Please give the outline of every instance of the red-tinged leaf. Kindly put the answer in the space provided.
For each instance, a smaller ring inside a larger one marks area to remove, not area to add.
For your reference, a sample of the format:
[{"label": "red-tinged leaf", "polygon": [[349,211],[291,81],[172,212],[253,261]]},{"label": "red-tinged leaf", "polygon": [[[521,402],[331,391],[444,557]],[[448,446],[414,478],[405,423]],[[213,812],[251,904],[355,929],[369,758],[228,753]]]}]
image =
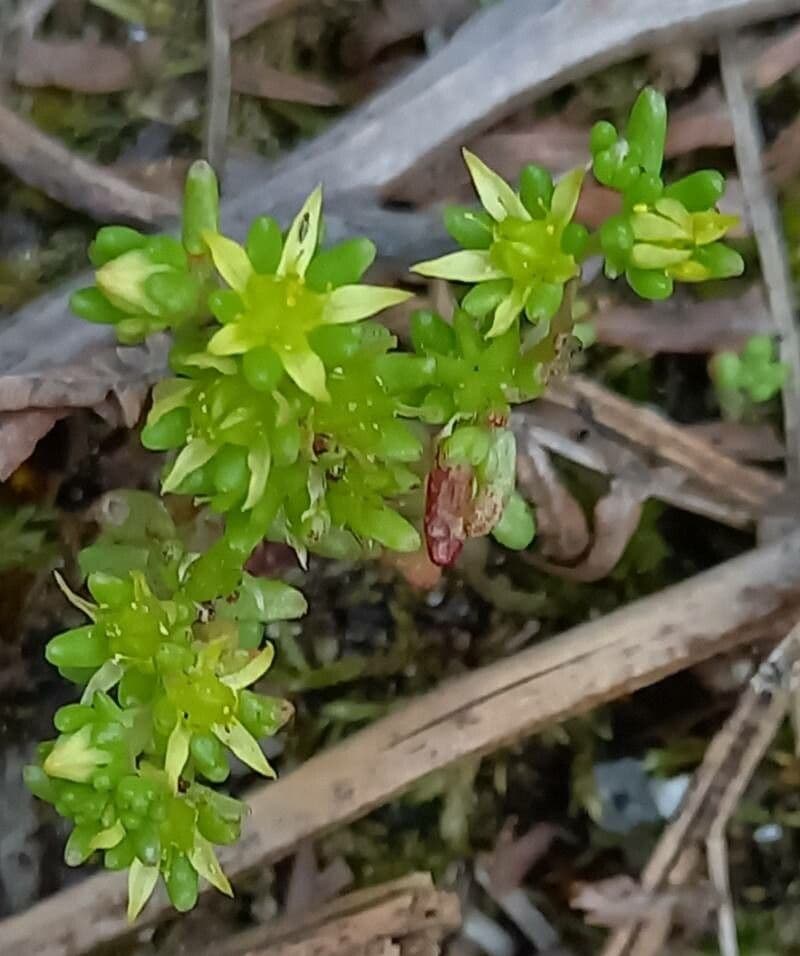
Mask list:
[{"label": "red-tinged leaf", "polygon": [[426,503],[424,525],[426,545],[431,561],[438,566],[448,566],[454,563],[462,550],[466,537],[465,518],[469,513],[472,505],[473,471],[469,466],[459,465],[444,467],[438,464],[429,473],[426,484]]}]

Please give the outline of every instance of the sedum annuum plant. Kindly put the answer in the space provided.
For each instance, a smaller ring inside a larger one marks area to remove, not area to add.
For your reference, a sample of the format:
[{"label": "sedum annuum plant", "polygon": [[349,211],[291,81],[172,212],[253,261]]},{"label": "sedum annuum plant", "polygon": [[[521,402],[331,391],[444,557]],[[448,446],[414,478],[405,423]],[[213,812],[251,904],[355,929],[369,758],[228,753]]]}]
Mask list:
[{"label": "sedum annuum plant", "polygon": [[412,553],[425,545],[435,564],[452,564],[468,537],[491,534],[507,548],[526,548],[535,534],[534,514],[515,489],[515,443],[508,422],[511,406],[536,398],[579,343],[573,332],[573,297],[586,257],[601,254],[609,277],[622,274],[640,296],[662,299],[678,280],[694,282],[740,273],[742,259],[720,241],[734,221],[715,210],[725,184],[720,174],[704,171],[666,187],[660,177],[667,115],[662,96],[646,89],[636,101],[623,139],[608,123],[591,132],[592,168],[598,180],[621,194],[621,212],[592,234],[574,219],[587,169],[571,170],[556,183],[545,169],[530,164],[514,189],[471,153],[464,154],[482,209],[455,207],[445,212],[445,225],[461,250],[415,267],[415,272],[452,281],[458,305],[450,321],[427,310],[412,314],[408,349],[374,316],[410,297],[408,292],[362,283],[376,250],[364,237],[325,246],[321,189],[314,190],[286,231],[270,216],[256,217],[242,245],[220,231],[216,177],[206,162],[195,162],[187,177],[181,239],[116,226],[101,228],[90,250],[96,284],[73,295],[72,308],[86,320],[114,325],[121,343],[137,343],[156,331],[171,334],[171,377],[158,384],[141,438],[146,448],[167,453],[162,492],[189,496],[221,517],[224,531],[206,551],[197,554],[179,535],[164,506],[150,509],[134,495],[125,529],[106,532],[80,555],[88,597],[61,587],[86,620],[48,643],[46,658],[81,689],[80,700],[57,711],[56,738],[40,746],[39,761],[25,771],[30,788],[74,823],[65,854],[72,866],[101,853],[107,868],[129,870],[130,918],[139,914],[161,876],[177,909],[193,906],[201,877],[224,892],[231,892],[213,848],[237,840],[246,808],[216,788],[227,779],[229,753],[266,777],[274,776],[258,742],[280,729],[292,713],[289,703],[253,689],[270,665],[274,649],[263,640],[267,623],[304,614],[303,595],[280,582],[253,578],[243,570],[252,550],[264,539],[290,543],[304,566],[309,553],[350,559],[386,549]]}]

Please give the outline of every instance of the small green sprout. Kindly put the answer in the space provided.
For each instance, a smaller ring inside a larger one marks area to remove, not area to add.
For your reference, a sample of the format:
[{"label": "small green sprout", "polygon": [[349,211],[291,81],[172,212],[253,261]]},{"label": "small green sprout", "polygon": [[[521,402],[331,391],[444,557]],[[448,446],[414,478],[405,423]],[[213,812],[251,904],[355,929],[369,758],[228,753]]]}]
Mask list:
[{"label": "small green sprout", "polygon": [[775,342],[769,335],[757,335],[750,338],[740,355],[730,351],[717,353],[709,362],[709,372],[716,389],[722,410],[726,417],[736,420],[740,419],[750,406],[767,402],[780,392],[786,380],[788,369],[786,365],[779,361]]},{"label": "small green sprout", "polygon": [[631,288],[644,299],[666,299],[672,294],[674,282],[698,282],[741,275],[744,265],[741,255],[720,241],[738,221],[737,217],[722,214],[715,208],[725,188],[724,176],[714,170],[700,170],[666,187],[661,177],[666,131],[666,106],[663,96],[655,90],[645,89],[636,100],[629,116],[624,139],[611,123],[599,122],[593,127],[591,135],[592,169],[600,183],[622,194],[623,212],[605,221],[600,231],[600,245],[605,258],[605,272],[612,279],[624,273]]}]

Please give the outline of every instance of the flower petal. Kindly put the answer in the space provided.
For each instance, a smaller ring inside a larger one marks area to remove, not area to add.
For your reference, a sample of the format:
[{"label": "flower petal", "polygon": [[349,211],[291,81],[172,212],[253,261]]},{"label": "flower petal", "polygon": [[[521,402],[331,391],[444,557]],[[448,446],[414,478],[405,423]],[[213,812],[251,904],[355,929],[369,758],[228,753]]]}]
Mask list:
[{"label": "flower petal", "polygon": [[197,832],[193,849],[189,852],[189,859],[196,872],[226,896],[233,897],[233,891],[229,882],[222,869],[214,852],[212,844]]},{"label": "flower petal", "polygon": [[683,282],[702,282],[708,280],[711,276],[710,270],[700,262],[690,259],[671,266],[667,268],[667,272],[674,278]]},{"label": "flower petal", "polygon": [[564,227],[570,222],[577,206],[585,173],[583,168],[578,167],[568,172],[556,183],[552,197],[549,218],[553,222]]},{"label": "flower petal", "polygon": [[171,411],[186,404],[185,400],[194,388],[194,383],[186,380],[173,378],[159,381],[153,389],[153,403],[147,418],[148,425],[154,424]]},{"label": "flower petal", "polygon": [[691,239],[691,233],[673,221],[655,213],[643,212],[641,213],[633,213],[630,220],[635,239],[647,242],[668,242],[683,241]]},{"label": "flower petal", "polygon": [[120,680],[124,672],[123,668],[116,660],[107,660],[90,678],[84,689],[80,700],[81,704],[90,705],[96,691],[106,692],[113,688]]},{"label": "flower petal", "polygon": [[516,286],[498,306],[495,312],[492,326],[487,334],[487,338],[492,338],[503,334],[509,329],[521,311],[525,300],[525,291]]},{"label": "flower petal", "polygon": [[643,243],[636,243],[633,248],[630,261],[636,267],[642,269],[661,269],[687,260],[691,257],[692,251],[687,249],[678,249]]},{"label": "flower petal", "polygon": [[307,199],[288,231],[276,273],[279,276],[291,275],[304,276],[318,243],[322,203],[322,187],[318,186]]},{"label": "flower petal", "polygon": [[272,644],[268,644],[243,667],[237,671],[220,678],[221,682],[235,691],[245,689],[254,683],[267,672],[274,658],[274,648]]},{"label": "flower petal", "polygon": [[275,779],[276,775],[274,769],[270,766],[257,741],[238,720],[233,719],[228,727],[221,725],[214,725],[211,730],[219,740],[224,744],[247,766],[266,777]]},{"label": "flower petal", "polygon": [[329,401],[330,397],[326,387],[326,375],[324,366],[321,360],[310,348],[306,343],[304,348],[280,348],[279,353],[283,365],[288,375],[292,378],[299,388],[319,401]]},{"label": "flower petal", "polygon": [[713,211],[695,213],[692,218],[693,222],[693,232],[694,240],[697,245],[706,245],[716,241],[724,236],[732,228],[738,224],[739,220],[738,216],[720,214]]},{"label": "flower petal", "polygon": [[327,297],[322,320],[324,324],[341,324],[355,322],[369,317],[385,309],[403,302],[413,297],[413,293],[391,288],[365,285],[344,285],[331,291]]},{"label": "flower petal", "polygon": [[237,322],[222,327],[212,336],[207,346],[208,350],[212,355],[225,356],[241,354],[262,343],[256,340],[252,335],[248,335],[242,324]]},{"label": "flower petal", "polygon": [[162,491],[166,493],[173,491],[188,475],[208,462],[218,450],[216,446],[201,438],[191,440],[181,451],[168,474],[162,482]]},{"label": "flower petal", "polygon": [[121,822],[118,819],[113,825],[96,833],[89,843],[89,848],[93,851],[110,849],[117,846],[127,834]]},{"label": "flower petal", "polygon": [[481,282],[487,280],[505,278],[505,273],[493,265],[488,250],[462,250],[435,259],[422,262],[412,266],[411,271],[429,277],[447,279],[452,281],[471,282]]},{"label": "flower petal", "polygon": [[58,571],[54,571],[54,577],[59,588],[67,599],[75,608],[80,610],[91,619],[94,620],[96,616],[97,606],[83,598],[72,590]]},{"label": "flower petal", "polygon": [[227,284],[237,292],[243,293],[254,271],[245,251],[239,244],[219,233],[208,231],[203,232],[203,238],[210,251],[216,270]]},{"label": "flower petal", "polygon": [[669,197],[663,197],[656,201],[655,206],[656,211],[681,227],[688,236],[692,231],[692,216],[680,201]]},{"label": "flower petal", "polygon": [[247,496],[242,510],[250,510],[258,503],[265,491],[271,468],[271,452],[269,442],[265,440],[260,440],[249,450],[247,462],[250,473],[250,479]]},{"label": "flower petal", "polygon": [[463,149],[462,154],[483,207],[495,221],[500,222],[510,216],[526,221],[532,218],[518,196],[510,186],[481,160],[467,149]]},{"label": "flower petal", "polygon": [[234,359],[220,356],[205,351],[191,354],[182,358],[181,363],[190,367],[205,368],[212,368],[224,375],[234,375],[238,367]]},{"label": "flower petal", "polygon": [[191,737],[191,733],[180,718],[170,735],[167,744],[165,759],[165,769],[169,783],[173,793],[177,793],[179,779],[188,759]]},{"label": "flower petal", "polygon": [[134,922],[146,904],[155,889],[159,874],[159,866],[145,866],[135,857],[130,866],[128,880],[128,900],[127,917],[130,924]]}]

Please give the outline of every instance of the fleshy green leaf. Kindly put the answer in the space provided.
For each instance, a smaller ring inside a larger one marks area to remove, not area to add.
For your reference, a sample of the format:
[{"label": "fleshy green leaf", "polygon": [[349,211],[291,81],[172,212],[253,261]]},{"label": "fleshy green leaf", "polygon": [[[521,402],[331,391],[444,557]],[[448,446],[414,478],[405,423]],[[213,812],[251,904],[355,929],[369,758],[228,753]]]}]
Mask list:
[{"label": "fleshy green leaf", "polygon": [[307,612],[307,602],[300,591],[281,581],[254,577],[244,572],[237,600],[232,604],[226,602],[218,613],[227,617],[228,613],[237,620],[255,620],[263,623],[300,618]]},{"label": "fleshy green leaf", "polygon": [[214,852],[212,844],[198,833],[195,837],[194,847],[189,855],[190,862],[197,872],[213,886],[227,896],[233,897],[233,891],[229,882],[222,869]]},{"label": "fleshy green leaf", "polygon": [[327,298],[323,315],[323,323],[333,325],[355,322],[369,317],[387,308],[401,303],[413,297],[413,294],[402,290],[366,285],[345,285],[333,290]]},{"label": "fleshy green leaf", "polygon": [[252,266],[243,247],[218,232],[204,231],[203,238],[210,251],[216,270],[227,284],[237,292],[243,293],[254,271]]},{"label": "fleshy green leaf", "polygon": [[513,189],[496,173],[487,166],[482,160],[467,149],[463,149],[462,153],[482,205],[497,223],[510,216],[526,221],[532,218]]},{"label": "fleshy green leaf", "polygon": [[159,875],[159,866],[146,866],[140,862],[138,858],[134,858],[129,869],[128,882],[128,901],[127,916],[129,923],[133,923],[141,912],[154,891]]},{"label": "fleshy green leaf", "polygon": [[237,719],[233,719],[228,727],[221,725],[214,725],[212,730],[216,737],[224,744],[244,763],[250,768],[268,778],[276,778],[276,773],[267,760],[257,741]]},{"label": "fleshy green leaf", "polygon": [[234,673],[222,677],[220,681],[236,691],[244,689],[253,684],[265,674],[271,665],[274,658],[274,646],[268,644],[242,668]]},{"label": "fleshy green leaf", "polygon": [[162,487],[163,493],[169,493],[179,486],[186,477],[209,461],[217,450],[215,446],[200,437],[190,441],[181,451],[177,457],[169,473],[163,481]]},{"label": "fleshy green leaf", "polygon": [[504,278],[504,272],[493,265],[488,250],[463,250],[430,260],[413,265],[411,271],[429,277],[465,282],[482,282],[486,280]]},{"label": "fleshy green leaf", "polygon": [[70,603],[76,608],[80,610],[91,619],[94,620],[96,616],[97,606],[78,595],[71,589],[58,571],[54,571],[54,577],[59,588]]},{"label": "fleshy green leaf", "polygon": [[169,737],[165,757],[165,769],[172,792],[177,792],[179,779],[188,759],[191,737],[191,733],[179,718]]},{"label": "fleshy green leaf", "polygon": [[549,218],[558,225],[564,226],[571,221],[577,206],[585,173],[584,169],[578,167],[565,174],[555,186],[551,202]]},{"label": "fleshy green leaf", "polygon": [[487,334],[487,338],[497,337],[505,333],[511,326],[523,307],[525,299],[525,290],[515,286],[498,306],[495,312],[492,326]]},{"label": "fleshy green leaf", "polygon": [[322,187],[318,186],[310,195],[294,220],[286,237],[281,256],[276,272],[277,276],[295,275],[303,277],[318,245],[322,203]]},{"label": "fleshy green leaf", "polygon": [[107,692],[119,682],[124,672],[123,668],[116,660],[107,660],[92,676],[85,687],[80,700],[81,704],[90,704],[96,691]]}]

